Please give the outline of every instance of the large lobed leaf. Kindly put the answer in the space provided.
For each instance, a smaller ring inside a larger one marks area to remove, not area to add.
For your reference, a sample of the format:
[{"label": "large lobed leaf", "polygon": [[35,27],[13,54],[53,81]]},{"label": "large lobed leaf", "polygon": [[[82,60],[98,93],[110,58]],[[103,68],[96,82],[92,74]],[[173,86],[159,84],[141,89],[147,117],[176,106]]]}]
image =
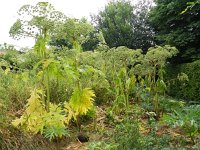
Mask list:
[{"label": "large lobed leaf", "polygon": [[70,103],[65,103],[65,110],[68,114],[66,121],[67,125],[71,119],[74,118],[76,120],[79,115],[85,115],[91,108],[92,110],[94,100],[93,97],[95,97],[94,91],[89,88],[81,89],[77,89],[79,88],[75,89],[73,93],[69,102]]}]

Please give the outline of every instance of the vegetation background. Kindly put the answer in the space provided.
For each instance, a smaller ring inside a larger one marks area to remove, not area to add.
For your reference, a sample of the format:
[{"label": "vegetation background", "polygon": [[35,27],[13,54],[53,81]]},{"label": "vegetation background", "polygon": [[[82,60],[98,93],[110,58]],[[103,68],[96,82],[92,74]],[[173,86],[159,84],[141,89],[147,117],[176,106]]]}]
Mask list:
[{"label": "vegetation background", "polygon": [[121,150],[138,149],[200,149],[200,122],[199,118],[200,114],[199,96],[200,88],[199,72],[200,68],[199,54],[200,24],[200,0],[171,0],[165,1],[157,0],[153,3],[149,0],[142,0],[135,5],[130,0],[111,1],[96,15],[91,16],[91,22],[84,18],[80,19],[72,18],[57,10],[48,2],[40,2],[35,5],[25,5],[20,8],[16,22],[11,26],[9,34],[15,39],[31,37],[35,39],[35,46],[29,49],[25,48],[18,50],[13,46],[8,44],[1,45],[0,52],[0,148],[4,150],[51,149],[87,149],[91,150],[102,149],[108,150],[117,149]]}]

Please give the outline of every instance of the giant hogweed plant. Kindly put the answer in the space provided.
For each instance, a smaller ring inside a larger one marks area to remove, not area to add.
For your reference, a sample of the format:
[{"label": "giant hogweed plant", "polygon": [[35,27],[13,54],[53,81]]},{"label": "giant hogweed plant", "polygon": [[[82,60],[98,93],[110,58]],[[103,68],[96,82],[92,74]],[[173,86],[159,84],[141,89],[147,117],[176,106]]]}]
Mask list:
[{"label": "giant hogweed plant", "polygon": [[69,135],[67,130],[66,129],[66,125],[68,125],[73,118],[76,122],[80,130],[80,116],[83,115],[87,114],[88,111],[93,108],[93,104],[95,95],[93,91],[92,90],[88,88],[83,88],[85,89],[74,89],[74,91],[69,101],[70,102],[65,102],[64,106],[64,110],[60,104],[54,104],[50,102],[49,103],[49,110],[45,109],[45,103],[44,99],[43,99],[45,95],[43,90],[40,90],[36,89],[32,91],[31,96],[27,101],[28,101],[25,107],[25,110],[20,118],[18,118],[12,121],[12,124],[16,127],[22,128],[24,130],[30,132],[34,134],[40,133],[46,135],[44,136],[50,139],[50,140],[55,138],[64,136]]},{"label": "giant hogweed plant", "polygon": [[[60,27],[58,26],[63,23],[66,19],[66,17],[63,13],[56,10],[55,9],[50,3],[46,2],[39,2],[35,5],[25,5],[20,8],[18,12],[18,18],[14,24],[12,26],[9,31],[10,35],[11,36],[16,39],[19,39],[23,37],[31,37],[36,39],[41,39],[41,35],[44,35],[44,32],[48,31],[48,35],[54,36],[53,35],[55,34],[55,30]],[[43,54],[43,49],[41,51]],[[45,38],[42,40],[46,40]],[[56,29],[55,27],[56,25]]]},{"label": "giant hogweed plant", "polygon": [[[67,134],[65,129],[65,125],[69,124],[69,123],[72,118],[77,121],[78,128],[80,126],[79,119],[81,115],[86,114],[93,106],[93,98],[95,95],[91,89],[87,88],[82,88],[80,80],[80,74],[78,58],[77,55],[74,60],[73,66],[71,67],[67,64],[61,64],[61,62],[54,59],[47,55],[49,50],[46,48],[47,34],[47,30],[46,28],[41,37],[37,41],[34,48],[37,54],[40,56],[41,60],[35,67],[35,69],[38,73],[37,74],[40,79],[39,82],[43,83],[39,87],[43,89],[41,90],[36,89],[32,91],[31,96],[26,106],[26,109],[21,117],[13,121],[12,124],[17,127],[21,127],[27,131],[31,132],[35,134],[39,133],[43,134],[50,139],[57,137],[61,137]],[[75,77],[73,78],[75,83],[74,90],[70,99],[69,103],[65,102],[65,110],[62,109],[60,105],[57,105],[50,102],[51,99],[50,94],[50,83],[52,79],[58,79],[60,74],[61,65],[66,73],[72,73]],[[77,42],[74,46],[79,54],[81,50],[80,50]],[[65,112],[65,114],[62,113]]]},{"label": "giant hogweed plant", "polygon": [[[96,98],[96,103],[101,103],[106,101],[107,103],[108,99],[107,97],[110,89],[109,86],[110,86],[105,74],[104,69],[104,63],[102,63],[103,59],[101,53],[97,52],[82,52],[80,53],[75,50],[69,50],[66,52],[67,56],[65,57],[64,61],[66,64],[70,64],[71,69],[73,70],[74,76],[71,76],[72,80],[68,82],[68,85],[67,90],[68,92],[72,90],[77,88],[79,85],[80,89],[83,89],[88,88],[88,87],[92,89],[97,93]],[[66,65],[65,67],[64,67],[67,71]],[[69,77],[70,73],[68,73]]]},{"label": "giant hogweed plant", "polygon": [[88,111],[92,109],[94,105],[94,103],[93,105],[95,95],[93,91],[92,90],[88,88],[80,89],[77,88],[76,90],[75,88],[69,101],[70,102],[65,102],[64,107],[66,109],[64,109],[67,114],[66,123],[69,124],[69,122],[73,119],[75,120],[80,131],[81,128],[80,119],[81,114],[82,115],[86,115]]},{"label": "giant hogweed plant", "polygon": [[[44,59],[37,63],[34,68],[37,72],[38,69],[37,78],[37,79],[40,84],[39,86],[44,89],[46,90],[46,96],[43,96],[44,100],[45,107],[48,111],[49,108],[50,102],[51,97],[50,96],[51,91],[50,88],[50,84],[52,80],[57,80],[58,83],[58,81],[62,76],[59,70],[61,67],[61,66],[60,62],[52,58],[48,58],[50,59]],[[40,66],[42,69],[42,71],[40,70],[39,69]]]},{"label": "giant hogweed plant", "polygon": [[[128,103],[130,92],[136,93],[135,94],[135,100],[139,102],[142,96],[143,92],[148,92],[152,98],[151,104],[153,105],[154,110],[158,117],[160,112],[159,95],[165,95],[167,88],[166,84],[163,79],[164,75],[164,68],[166,63],[168,59],[176,55],[178,51],[176,48],[167,45],[163,47],[159,46],[150,48],[146,54],[142,54],[140,50],[133,51],[124,47],[113,48],[107,52],[102,52],[105,60],[107,60],[105,63],[105,73],[114,94],[114,107],[119,106],[120,109],[122,106],[128,106]],[[130,65],[132,67],[129,71],[127,67]],[[135,83],[137,79],[137,83]]]},{"label": "giant hogweed plant", "polygon": [[94,99],[93,99],[95,96],[94,91],[89,88],[83,88],[83,87],[81,83],[81,73],[84,71],[80,67],[80,65],[79,56],[82,50],[80,44],[77,42],[79,41],[74,41],[75,44],[73,45],[76,51],[77,51],[76,55],[77,54],[74,59],[74,68],[76,76],[77,76],[75,82],[75,87],[73,90],[72,96],[71,97],[68,103],[66,102],[64,106],[65,107],[65,111],[68,115],[66,123],[70,123],[68,122],[73,118],[76,122],[79,129],[80,131],[81,129],[80,120],[80,116],[82,115],[86,115],[88,111],[92,109],[94,105],[93,104]]},{"label": "giant hogweed plant", "polygon": [[68,135],[68,131],[66,129],[65,124],[66,118],[65,114],[62,113],[63,111],[60,105],[55,105],[57,104],[50,103],[49,110],[48,112],[45,108],[45,105],[41,97],[42,97],[44,91],[36,89],[34,89],[31,93],[31,95],[26,104],[25,109],[22,116],[12,121],[12,125],[16,127],[18,127],[26,131],[30,132],[34,134],[40,133],[43,134],[51,140],[52,139],[56,137],[60,137],[61,138],[63,136]]},{"label": "giant hogweed plant", "polygon": [[[35,38],[36,42],[34,48],[34,50],[37,55],[40,59],[40,61],[47,62],[44,64],[53,63],[47,59],[49,59],[49,49],[47,48],[47,44],[54,33],[55,31],[55,26],[64,22],[66,18],[64,14],[60,12],[55,10],[53,6],[47,2],[39,2],[34,6],[30,5],[26,5],[22,6],[18,12],[19,16],[18,15],[18,20],[14,23],[10,30],[10,35],[14,38],[19,39],[22,37],[31,37]],[[43,77],[42,81],[43,87],[47,96],[46,97],[45,109],[49,110],[50,96],[50,71],[50,65],[47,65],[47,67],[42,66],[45,68],[45,69],[43,73]]]},{"label": "giant hogweed plant", "polygon": [[128,110],[130,96],[129,98],[130,93],[134,90],[136,83],[136,79],[135,75],[128,70],[127,66],[133,64],[137,62],[140,62],[142,57],[141,50],[136,50],[134,51],[125,47],[121,46],[122,47],[114,48],[110,49],[110,51],[105,51],[101,52],[103,56],[105,61],[105,65],[104,69],[105,73],[110,85],[111,90],[114,96],[113,99],[114,101],[112,110],[119,113],[120,111],[124,110]]},{"label": "giant hogweed plant", "polygon": [[78,57],[81,52],[80,46],[76,41],[74,47],[76,52],[72,60],[71,61],[71,66],[68,61],[66,62],[62,60],[60,62],[50,58],[51,59],[46,59],[42,60],[42,67],[44,71],[41,73],[43,77],[45,86],[47,87],[47,99],[46,105],[47,107],[50,103],[50,95],[48,95],[50,93],[49,84],[50,80],[53,76],[53,78],[60,76],[65,76],[65,74],[61,74],[59,71],[62,67],[68,78],[70,78],[73,82],[73,92],[71,97],[69,101],[69,103],[65,102],[65,112],[68,114],[66,120],[66,124],[68,124],[72,118],[77,122],[78,127],[80,127],[80,124],[79,119],[81,115],[85,115],[93,106],[93,98],[95,95],[93,91],[89,88],[83,88],[81,82],[81,73],[85,70],[81,68],[79,64],[79,57]]},{"label": "giant hogweed plant", "polygon": [[154,108],[154,110],[157,116],[158,119],[160,112],[159,94],[164,95],[167,89],[167,88],[166,84],[163,79],[164,77],[164,72],[165,74],[164,68],[168,59],[174,56],[178,53],[178,51],[175,47],[171,47],[167,45],[163,47],[159,46],[157,46],[153,48],[149,48],[148,52],[147,53],[144,57],[144,61],[143,62],[144,66],[146,69],[146,73],[147,79],[146,86],[149,87],[151,96],[153,97],[152,104]]},{"label": "giant hogweed plant", "polygon": [[[78,83],[74,88],[74,92],[73,92],[69,102],[65,102],[65,109],[61,109],[61,106],[54,104],[50,102],[50,95],[48,95],[46,100],[46,94],[51,93],[48,90],[49,86],[50,79],[57,79],[60,74],[57,68],[61,65],[58,61],[48,58],[50,59],[43,59],[37,64],[36,68],[42,67],[43,71],[38,72],[39,81],[42,81],[43,86],[39,86],[48,91],[45,92],[37,89],[32,91],[31,97],[28,101],[26,108],[27,108],[22,116],[18,119],[14,120],[12,124],[17,127],[21,127],[27,131],[29,131],[35,134],[40,132],[42,134],[44,133],[46,138],[47,136],[50,140],[56,137],[61,137],[68,134],[65,129],[65,125],[69,124],[69,123],[73,118],[77,123],[78,127],[80,127],[80,122],[79,120],[81,115],[85,115],[88,111],[88,110],[92,109],[95,94],[91,89],[87,88],[82,89],[78,77],[73,77],[74,81]],[[75,76],[77,75],[76,70],[64,65],[64,71]],[[56,124],[52,124],[57,122],[55,118],[59,119],[60,123]]]}]

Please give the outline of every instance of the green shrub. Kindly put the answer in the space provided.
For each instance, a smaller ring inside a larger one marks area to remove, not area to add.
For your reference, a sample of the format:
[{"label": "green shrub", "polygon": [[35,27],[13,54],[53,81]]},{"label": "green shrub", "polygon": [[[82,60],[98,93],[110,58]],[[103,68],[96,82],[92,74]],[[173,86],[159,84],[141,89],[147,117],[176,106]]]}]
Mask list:
[{"label": "green shrub", "polygon": [[[182,64],[174,66],[171,65],[167,67],[166,74],[167,75],[166,80],[170,81],[169,94],[170,95],[180,99],[184,99],[187,101],[198,101],[198,103],[200,99],[198,99],[200,96],[200,60],[190,63]],[[186,74],[187,74],[189,81],[181,81],[176,77],[182,72]]]},{"label": "green shrub", "polygon": [[114,137],[115,142],[119,145],[118,146],[117,149],[122,150],[134,150],[132,149],[142,150],[143,148],[144,140],[143,142],[142,136],[139,131],[139,125],[137,121],[136,120],[128,119],[127,120],[123,120],[125,121],[116,126]]}]

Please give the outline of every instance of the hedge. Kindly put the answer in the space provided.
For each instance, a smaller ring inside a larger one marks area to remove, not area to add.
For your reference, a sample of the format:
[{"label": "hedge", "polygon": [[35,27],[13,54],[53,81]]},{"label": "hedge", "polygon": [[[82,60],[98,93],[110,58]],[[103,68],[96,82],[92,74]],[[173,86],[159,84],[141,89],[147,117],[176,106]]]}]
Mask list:
[{"label": "hedge", "polygon": [[[197,61],[190,63],[181,64],[177,65],[168,65],[166,69],[166,82],[170,83],[168,94],[179,99],[183,99],[189,102],[190,101],[200,102],[200,60],[197,60]],[[177,79],[178,74],[182,73],[180,72],[187,74],[189,81],[186,81],[184,82]]]}]

